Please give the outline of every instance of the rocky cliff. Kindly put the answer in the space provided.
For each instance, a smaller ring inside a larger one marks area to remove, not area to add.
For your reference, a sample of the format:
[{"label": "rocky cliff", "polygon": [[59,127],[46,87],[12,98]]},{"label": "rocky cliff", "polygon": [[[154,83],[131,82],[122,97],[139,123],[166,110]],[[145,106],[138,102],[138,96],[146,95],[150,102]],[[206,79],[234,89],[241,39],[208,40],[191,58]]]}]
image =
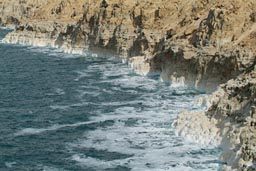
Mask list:
[{"label": "rocky cliff", "polygon": [[185,136],[189,136],[195,141],[208,144],[212,143],[221,147],[223,151],[220,157],[224,163],[223,170],[234,171],[232,170],[243,171],[251,171],[256,170],[256,121],[255,117],[256,107],[256,69],[252,69],[240,75],[235,79],[229,80],[226,84],[222,84],[217,91],[205,98],[200,100],[201,103],[208,104],[208,110],[204,112],[182,112],[177,119],[174,125],[177,129],[178,134]]},{"label": "rocky cliff", "polygon": [[[256,139],[250,138],[256,132],[254,131],[242,138],[242,143],[233,142],[233,138],[222,139],[225,137],[232,137],[234,130],[238,131],[237,136],[242,134],[239,128],[245,128],[251,131],[251,127],[247,124],[246,118],[250,118],[254,110],[255,101],[247,99],[255,99],[254,83],[255,85],[254,68],[256,62],[255,51],[256,41],[256,0],[230,0],[224,2],[220,0],[105,0],[42,0],[0,0],[0,24],[4,26],[16,25],[16,29],[5,37],[6,43],[17,43],[38,46],[48,46],[60,48],[69,53],[82,53],[93,52],[118,56],[129,63],[137,72],[145,75],[159,73],[162,79],[174,83],[183,84],[209,92],[218,91],[208,98],[209,108],[207,112],[194,115],[200,117],[214,127],[214,136],[225,145],[225,149],[230,149],[230,154],[239,152],[238,158],[228,160],[224,157],[227,166],[226,171],[230,168],[244,170],[253,168],[256,160],[252,149]],[[182,123],[186,120],[187,114],[182,114],[176,123],[178,128],[184,128],[183,124],[178,124],[183,119]],[[224,125],[228,123],[232,126],[242,124],[237,129],[227,129]],[[222,86],[217,91],[218,85]],[[219,130],[225,130],[221,134]]]}]

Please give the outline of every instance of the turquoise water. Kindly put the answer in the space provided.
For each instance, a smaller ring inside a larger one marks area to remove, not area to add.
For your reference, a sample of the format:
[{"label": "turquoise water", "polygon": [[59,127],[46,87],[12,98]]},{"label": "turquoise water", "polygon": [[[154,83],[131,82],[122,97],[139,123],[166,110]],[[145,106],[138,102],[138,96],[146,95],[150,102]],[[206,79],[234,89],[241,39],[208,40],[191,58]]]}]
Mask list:
[{"label": "turquoise water", "polygon": [[[203,171],[218,170],[218,150],[189,142],[180,137],[176,136],[171,124],[180,111],[186,109],[192,109],[194,101],[201,94],[194,90],[183,88],[174,88],[156,78],[149,78],[136,75],[127,65],[122,63],[119,59],[65,54],[57,50],[44,48],[37,48],[15,45],[0,44],[0,171],[162,171],[166,170],[173,171]],[[0,30],[0,40],[4,37],[8,30]]]}]

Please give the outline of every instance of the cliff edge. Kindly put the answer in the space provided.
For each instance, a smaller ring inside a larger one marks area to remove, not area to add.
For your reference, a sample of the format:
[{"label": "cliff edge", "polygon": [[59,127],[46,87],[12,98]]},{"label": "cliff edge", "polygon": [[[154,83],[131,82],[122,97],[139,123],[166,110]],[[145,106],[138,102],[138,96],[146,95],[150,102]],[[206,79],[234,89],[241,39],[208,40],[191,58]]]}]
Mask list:
[{"label": "cliff edge", "polygon": [[[204,103],[209,105],[207,111],[199,114],[184,113],[177,119],[176,124],[177,129],[181,129],[187,126],[184,122],[193,118],[187,119],[188,115],[204,118],[214,129],[208,132],[212,132],[216,138],[225,150],[222,157],[226,164],[224,170],[256,170],[255,133],[255,88],[256,40],[256,0],[230,0],[226,1],[216,0],[157,0],[153,1],[147,0],[79,0],[0,0],[0,26],[15,26],[15,30],[7,35],[4,41],[8,43],[17,43],[36,46],[49,46],[59,48],[68,53],[81,53],[93,52],[118,56],[129,63],[136,72],[145,75],[159,73],[162,79],[174,83],[182,84],[212,93]],[[200,125],[202,129],[208,130],[207,126]],[[233,159],[230,154],[237,154]],[[189,132],[198,136],[196,132]]]}]

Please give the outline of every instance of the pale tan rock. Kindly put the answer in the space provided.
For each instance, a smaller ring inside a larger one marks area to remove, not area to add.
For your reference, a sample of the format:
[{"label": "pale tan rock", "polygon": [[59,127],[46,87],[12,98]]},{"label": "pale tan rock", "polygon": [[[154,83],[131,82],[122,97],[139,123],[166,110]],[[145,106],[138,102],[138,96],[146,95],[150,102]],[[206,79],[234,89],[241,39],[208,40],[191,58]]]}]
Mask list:
[{"label": "pale tan rock", "polygon": [[[17,26],[15,31],[6,36],[5,41],[9,43],[17,43],[38,46],[50,46],[59,48],[68,53],[78,53],[95,52],[105,55],[115,55],[130,63],[137,72],[144,75],[159,72],[163,80],[170,81],[174,83],[184,82],[185,85],[209,92],[215,92],[199,102],[207,106],[207,113],[194,113],[184,112],[177,120],[177,128],[181,134],[188,136],[193,139],[197,139],[201,137],[219,136],[224,150],[223,160],[227,162],[223,170],[253,170],[256,161],[255,144],[256,115],[255,110],[256,76],[255,72],[256,56],[256,31],[255,18],[256,0],[230,0],[226,1],[220,0],[157,0],[153,1],[113,0],[104,2],[103,0],[26,0],[20,1],[14,0],[0,0],[0,25],[7,26]],[[191,132],[189,128],[196,130]]]}]

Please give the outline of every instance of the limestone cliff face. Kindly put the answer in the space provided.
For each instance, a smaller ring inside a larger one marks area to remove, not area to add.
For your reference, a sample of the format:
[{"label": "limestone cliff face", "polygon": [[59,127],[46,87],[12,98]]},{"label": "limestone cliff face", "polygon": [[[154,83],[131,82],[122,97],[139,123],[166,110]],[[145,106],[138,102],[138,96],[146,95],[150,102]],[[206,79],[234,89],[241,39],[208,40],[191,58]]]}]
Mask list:
[{"label": "limestone cliff face", "polygon": [[61,48],[65,51],[71,53],[83,53],[87,51],[107,53],[117,55],[130,62],[136,71],[145,75],[153,72],[159,72],[164,80],[170,80],[171,77],[181,78],[187,85],[208,91],[212,91],[216,89],[217,85],[237,76],[255,63],[255,36],[256,30],[255,15],[256,3],[254,0],[248,1],[238,0],[230,2],[198,0],[194,1],[168,0],[149,1],[123,0],[114,0],[110,1],[98,0],[94,1],[86,0],[80,0],[28,1],[30,0],[17,1],[1,0],[0,5],[2,16],[8,19],[1,19],[3,25],[7,25],[12,23],[18,25],[15,32],[11,33],[6,37],[6,41],[10,43],[19,43],[31,45],[44,46],[48,45]]},{"label": "limestone cliff face", "polygon": [[[224,84],[231,79],[235,80],[233,84],[227,83],[226,86],[230,85],[232,90],[241,96],[246,93],[240,85],[237,77],[245,78],[253,82],[255,78],[246,72],[254,73],[252,69],[256,63],[256,11],[256,0],[230,0],[226,1],[218,0],[126,0],[37,0],[0,0],[0,25],[16,25],[15,31],[7,35],[5,39],[6,43],[17,43],[38,46],[50,46],[60,48],[69,53],[78,53],[95,52],[107,55],[116,55],[129,62],[132,67],[140,74],[160,73],[163,80],[186,84],[186,85],[210,92],[215,91],[220,84]],[[213,107],[216,105],[222,105],[230,103],[231,94],[227,88],[223,87],[212,95],[212,100],[209,104],[212,110],[208,111],[205,119],[214,119],[213,125],[222,123],[216,116],[226,116],[218,110],[224,106]],[[243,112],[243,105],[244,99],[233,104],[237,104],[236,109],[241,109],[241,113],[248,117],[250,112]],[[235,114],[229,117],[235,119],[230,123],[241,122]],[[248,147],[242,154],[246,154],[253,147]],[[250,97],[255,97],[255,92],[251,91]],[[251,163],[255,163],[255,158],[250,157]],[[233,164],[227,162],[227,168]],[[239,150],[241,146],[237,147],[233,151]],[[248,92],[251,84],[247,84]],[[222,136],[216,132],[216,137]],[[238,163],[237,168],[243,167]],[[233,143],[229,138],[227,142]],[[227,135],[233,131],[228,131]]]},{"label": "limestone cliff face", "polygon": [[240,75],[234,81],[233,79],[221,86],[221,91],[225,93],[218,97],[216,103],[213,103],[207,112],[206,115],[217,120],[217,127],[220,128],[220,134],[223,138],[221,144],[225,150],[221,156],[222,160],[226,162],[225,169],[228,170],[234,170],[236,169],[240,171],[255,170],[256,168],[256,128],[256,69],[249,72],[241,75]]},{"label": "limestone cliff face", "polygon": [[200,143],[213,144],[219,145],[223,150],[220,158],[224,163],[222,169],[226,171],[252,171],[256,170],[256,120],[256,70],[252,68],[252,69],[240,75],[235,79],[229,80],[226,84],[222,84],[218,90],[208,97],[206,98],[204,103],[208,104],[208,110],[205,112],[183,112],[179,116],[174,124],[179,134],[185,136],[189,136]]}]

